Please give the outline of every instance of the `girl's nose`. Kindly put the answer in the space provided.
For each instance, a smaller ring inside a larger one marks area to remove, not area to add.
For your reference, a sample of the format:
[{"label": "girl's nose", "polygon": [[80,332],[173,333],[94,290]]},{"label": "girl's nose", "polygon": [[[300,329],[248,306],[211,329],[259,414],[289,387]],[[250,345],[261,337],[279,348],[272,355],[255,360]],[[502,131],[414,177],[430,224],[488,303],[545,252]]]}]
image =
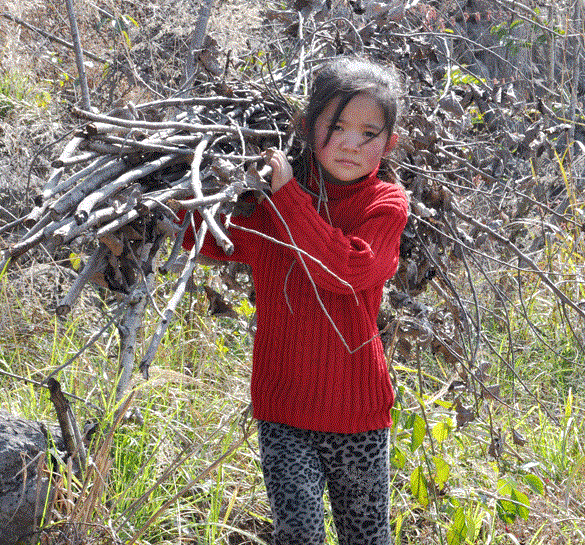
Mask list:
[{"label": "girl's nose", "polygon": [[360,135],[351,131],[346,131],[343,136],[342,143],[342,148],[350,150],[358,150],[361,144],[362,139]]}]

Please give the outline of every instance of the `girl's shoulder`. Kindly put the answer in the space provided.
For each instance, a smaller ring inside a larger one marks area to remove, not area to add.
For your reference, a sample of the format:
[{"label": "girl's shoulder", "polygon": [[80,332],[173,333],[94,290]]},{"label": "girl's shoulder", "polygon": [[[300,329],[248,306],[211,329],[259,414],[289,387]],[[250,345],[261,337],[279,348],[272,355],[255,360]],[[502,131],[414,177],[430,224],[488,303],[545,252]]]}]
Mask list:
[{"label": "girl's shoulder", "polygon": [[387,206],[400,211],[407,215],[409,208],[409,199],[406,191],[404,187],[400,182],[393,180],[387,180],[376,178],[375,182],[370,186],[371,196],[371,201],[381,206]]},{"label": "girl's shoulder", "polygon": [[394,179],[388,179],[376,178],[374,183],[371,188],[382,194],[391,195],[408,201],[408,197],[405,189],[403,185],[398,181]]}]

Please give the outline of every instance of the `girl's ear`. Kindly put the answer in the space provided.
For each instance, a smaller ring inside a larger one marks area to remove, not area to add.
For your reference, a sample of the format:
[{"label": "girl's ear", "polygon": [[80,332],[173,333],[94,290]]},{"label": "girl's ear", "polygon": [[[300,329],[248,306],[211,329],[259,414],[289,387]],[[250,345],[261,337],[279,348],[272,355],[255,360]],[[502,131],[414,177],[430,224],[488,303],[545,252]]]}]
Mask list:
[{"label": "girl's ear", "polygon": [[385,150],[385,154],[389,153],[395,146],[399,138],[399,137],[398,133],[392,133],[388,139],[387,142]]}]

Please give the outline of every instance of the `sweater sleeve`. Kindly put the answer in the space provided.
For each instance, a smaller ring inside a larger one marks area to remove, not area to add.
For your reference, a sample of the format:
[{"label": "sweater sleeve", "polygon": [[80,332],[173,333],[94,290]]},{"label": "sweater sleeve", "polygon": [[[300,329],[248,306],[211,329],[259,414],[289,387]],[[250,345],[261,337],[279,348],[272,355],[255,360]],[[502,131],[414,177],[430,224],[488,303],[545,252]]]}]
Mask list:
[{"label": "sweater sleeve", "polygon": [[[216,242],[212,234],[208,230],[200,253],[208,257],[222,261],[234,261],[251,264],[257,259],[261,249],[262,238],[259,233],[267,231],[268,216],[262,206],[257,205],[252,213],[248,216],[240,216],[232,217],[231,225],[228,229],[228,236],[234,245],[234,252],[228,256]],[[193,246],[196,239],[191,225],[186,231],[183,242],[183,249],[190,250]],[[193,221],[198,231],[203,221],[199,213],[195,211]],[[186,215],[183,210],[180,215],[181,219]]]},{"label": "sweater sleeve", "polygon": [[265,204],[280,239],[298,248],[301,252],[296,252],[296,260],[304,262],[317,287],[336,293],[349,293],[363,290],[383,282],[395,273],[398,265],[400,238],[407,220],[408,208],[406,196],[398,185],[381,184],[382,189],[361,192],[347,201],[345,213],[362,216],[353,225],[350,231],[344,233],[340,228],[333,227],[320,216],[313,206],[311,197],[301,189],[294,178],[272,196],[272,204]]}]

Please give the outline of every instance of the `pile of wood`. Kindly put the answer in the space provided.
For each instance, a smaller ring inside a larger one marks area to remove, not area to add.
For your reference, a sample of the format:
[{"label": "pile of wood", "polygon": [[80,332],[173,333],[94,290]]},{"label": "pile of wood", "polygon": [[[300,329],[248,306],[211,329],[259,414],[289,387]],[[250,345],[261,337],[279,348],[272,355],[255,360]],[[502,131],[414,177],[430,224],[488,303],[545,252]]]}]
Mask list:
[{"label": "pile of wood", "polygon": [[[27,233],[3,251],[3,266],[41,243],[54,252],[61,247],[91,249],[91,253],[68,293],[58,302],[57,312],[62,315],[69,312],[86,284],[92,280],[131,302],[144,299],[153,282],[144,282],[155,273],[155,257],[164,239],[171,238],[177,242],[170,260],[161,267],[166,272],[179,252],[182,234],[190,223],[190,215],[181,223],[176,213],[180,209],[201,211],[205,218],[204,229],[209,229],[229,256],[233,245],[218,222],[219,214],[231,214],[240,194],[250,191],[266,191],[269,187],[262,176],[267,174],[260,152],[270,147],[285,147],[290,139],[290,114],[284,101],[277,101],[253,85],[239,88],[223,85],[221,95],[210,89],[200,89],[202,96],[186,99],[171,99],[153,103],[133,105],[102,115],[76,109],[72,112],[83,122],[60,156],[53,161],[53,171],[42,191],[35,199],[36,206],[20,222],[30,227]],[[135,329],[141,322],[133,320],[130,330]]]},{"label": "pile of wood", "polygon": [[[223,73],[207,74],[207,82],[198,82],[188,97],[127,106],[102,115],[87,110],[73,109],[81,124],[63,151],[30,213],[19,221],[30,228],[22,238],[2,251],[2,266],[41,244],[54,251],[61,247],[91,247],[91,254],[70,290],[58,303],[57,312],[67,314],[90,279],[121,295],[127,308],[120,329],[127,336],[121,368],[131,373],[137,329],[156,275],[155,256],[166,238],[177,242],[162,270],[167,271],[179,252],[182,235],[190,223],[190,213],[181,223],[176,216],[177,209],[199,210],[204,218],[200,233],[210,231],[228,255],[233,248],[219,217],[235,213],[239,195],[249,191],[268,191],[260,153],[270,147],[283,148],[293,156],[296,151],[291,122],[313,72],[323,60],[339,54],[360,55],[395,64],[405,76],[406,114],[402,126],[402,147],[395,159],[395,168],[411,197],[411,216],[403,237],[399,272],[389,286],[379,326],[390,348],[397,348],[400,357],[410,358],[412,345],[420,343],[442,353],[452,364],[463,366],[466,377],[474,364],[466,354],[477,338],[468,308],[449,279],[453,262],[466,263],[466,267],[488,268],[497,245],[541,279],[553,294],[580,315],[583,311],[560,292],[532,258],[562,221],[574,225],[574,218],[565,215],[569,199],[559,182],[556,158],[569,138],[569,128],[543,102],[535,87],[529,88],[526,77],[487,80],[480,72],[493,64],[508,75],[512,61],[488,58],[489,46],[445,30],[445,21],[468,26],[484,17],[461,17],[459,5],[450,13],[441,13],[425,4],[415,4],[397,14],[387,10],[350,18],[325,16],[308,2],[297,10],[267,12],[267,19],[281,38],[272,57],[283,62],[252,63],[244,77],[229,78],[229,61]],[[196,263],[195,246],[141,364],[145,375]],[[416,300],[430,285],[446,306],[435,309]],[[543,220],[535,229],[522,226],[522,220],[533,211]],[[458,64],[462,57],[478,60],[477,64]],[[200,57],[209,60],[210,51],[202,51]],[[396,321],[396,309],[407,316]]]}]

